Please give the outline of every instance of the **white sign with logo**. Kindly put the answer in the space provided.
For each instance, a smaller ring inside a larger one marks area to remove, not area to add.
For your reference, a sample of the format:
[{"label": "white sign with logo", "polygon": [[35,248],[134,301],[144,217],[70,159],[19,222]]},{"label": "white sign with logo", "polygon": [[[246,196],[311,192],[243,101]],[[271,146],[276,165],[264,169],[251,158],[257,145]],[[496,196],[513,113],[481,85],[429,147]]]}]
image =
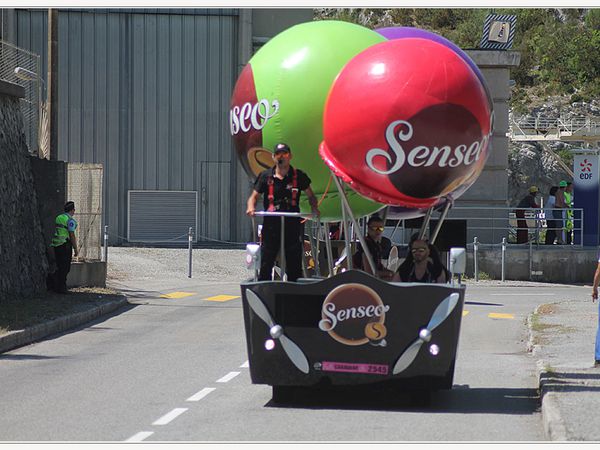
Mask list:
[{"label": "white sign with logo", "polygon": [[599,199],[600,163],[600,159],[598,155],[588,153],[584,154],[575,155],[573,163],[574,205],[576,209],[581,208],[583,211],[583,221],[579,212],[575,211],[575,219],[574,244],[583,243],[584,246],[597,246],[599,242],[599,210],[598,205]]},{"label": "white sign with logo", "polygon": [[585,190],[594,189],[598,188],[599,174],[599,160],[598,156],[592,155],[574,155],[574,183],[576,187],[579,187]]}]

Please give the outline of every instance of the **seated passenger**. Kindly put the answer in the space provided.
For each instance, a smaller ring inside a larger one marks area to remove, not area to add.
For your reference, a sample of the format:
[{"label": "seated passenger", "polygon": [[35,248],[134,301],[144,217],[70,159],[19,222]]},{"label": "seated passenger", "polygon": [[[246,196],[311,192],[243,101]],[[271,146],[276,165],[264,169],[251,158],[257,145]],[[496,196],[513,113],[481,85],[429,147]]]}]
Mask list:
[{"label": "seated passenger", "polygon": [[446,283],[448,280],[448,272],[441,261],[436,248],[425,240],[416,238],[409,245],[410,250],[405,260],[399,267],[397,272],[394,276],[393,281],[431,283]]},{"label": "seated passenger", "polygon": [[[382,235],[384,230],[384,222],[378,215],[372,215],[367,224],[367,233],[365,240],[369,251],[372,257],[377,270],[376,276],[380,278],[389,280],[393,277],[394,273],[385,268],[381,259],[387,259],[389,255],[392,246],[390,240]],[[353,261],[354,268],[362,270],[373,275],[370,265],[361,245],[358,244],[357,252],[354,254]]]}]

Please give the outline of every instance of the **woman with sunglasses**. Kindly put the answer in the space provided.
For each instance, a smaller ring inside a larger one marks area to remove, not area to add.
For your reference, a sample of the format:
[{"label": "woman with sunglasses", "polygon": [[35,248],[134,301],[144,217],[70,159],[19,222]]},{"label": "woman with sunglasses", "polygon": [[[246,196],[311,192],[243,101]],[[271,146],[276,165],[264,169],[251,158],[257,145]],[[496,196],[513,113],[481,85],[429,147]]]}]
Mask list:
[{"label": "woman with sunglasses", "polygon": [[[394,273],[386,269],[382,263],[382,259],[387,259],[391,249],[391,241],[387,238],[383,236],[384,226],[383,220],[377,215],[374,215],[369,218],[367,225],[367,233],[365,239],[368,249],[372,256],[377,270],[376,276],[383,279],[392,280]],[[360,244],[358,244],[357,252],[353,256],[353,268],[362,270],[372,275],[371,268],[366,256]]]},{"label": "woman with sunglasses", "polygon": [[429,244],[427,240],[423,239],[413,238],[409,245],[409,253],[395,275],[393,281],[431,283],[446,283],[448,279],[448,272],[442,263],[438,253],[434,246]]}]

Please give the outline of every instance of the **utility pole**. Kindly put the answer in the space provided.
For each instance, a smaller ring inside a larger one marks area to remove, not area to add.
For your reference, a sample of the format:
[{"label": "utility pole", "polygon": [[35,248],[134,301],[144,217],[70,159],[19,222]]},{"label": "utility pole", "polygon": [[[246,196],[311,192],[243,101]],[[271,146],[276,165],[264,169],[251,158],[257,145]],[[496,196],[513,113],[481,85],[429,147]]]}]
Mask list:
[{"label": "utility pole", "polygon": [[58,144],[58,9],[48,9],[48,52],[47,94],[47,102],[49,125],[49,160],[57,160]]}]

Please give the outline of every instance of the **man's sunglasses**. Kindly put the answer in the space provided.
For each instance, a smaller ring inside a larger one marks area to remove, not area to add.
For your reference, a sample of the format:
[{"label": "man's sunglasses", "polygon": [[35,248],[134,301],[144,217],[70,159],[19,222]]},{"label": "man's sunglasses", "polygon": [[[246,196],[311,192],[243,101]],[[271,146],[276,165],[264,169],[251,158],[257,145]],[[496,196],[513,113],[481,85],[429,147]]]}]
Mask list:
[{"label": "man's sunglasses", "polygon": [[279,153],[275,153],[275,155],[274,155],[276,159],[289,159],[290,157],[290,153],[288,152],[277,152]]},{"label": "man's sunglasses", "polygon": [[374,231],[378,231],[383,232],[385,228],[382,226],[370,226],[369,228]]}]

